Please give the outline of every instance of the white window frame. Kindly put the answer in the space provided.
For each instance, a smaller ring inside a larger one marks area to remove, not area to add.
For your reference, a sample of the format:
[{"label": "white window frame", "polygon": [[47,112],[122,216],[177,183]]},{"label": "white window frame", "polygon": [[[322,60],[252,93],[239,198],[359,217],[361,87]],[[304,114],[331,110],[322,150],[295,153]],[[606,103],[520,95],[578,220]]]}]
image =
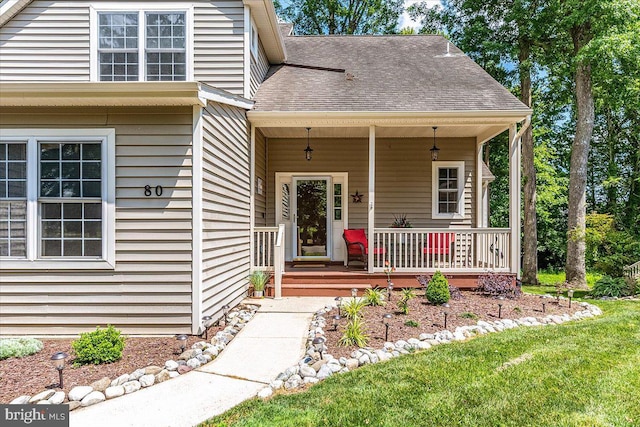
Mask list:
[{"label": "white window frame", "polygon": [[256,25],[252,17],[251,19],[250,24],[250,50],[251,54],[256,61],[257,62],[259,58],[259,34]]},{"label": "white window frame", "polygon": [[[3,129],[0,140],[27,142],[27,222],[26,230],[27,236],[27,257],[22,259],[10,258],[3,258],[0,263],[0,270],[65,269],[115,269],[115,128],[104,128],[100,129]],[[101,184],[102,198],[102,259],[64,258],[39,258],[40,237],[39,188],[39,142],[70,141],[86,142],[87,140],[101,143],[102,166],[102,180]]]},{"label": "white window frame", "polygon": [[[465,161],[434,161],[432,164],[432,219],[463,219],[465,216],[464,206],[465,194],[465,181],[464,177],[465,165]],[[439,190],[438,186],[439,182],[439,169],[443,168],[450,169],[455,168],[458,170],[457,190],[458,192],[457,208],[457,212],[453,213],[440,213],[438,200]]]},{"label": "white window frame", "polygon": [[[194,19],[193,6],[176,3],[162,4],[161,8],[153,7],[148,3],[134,2],[111,2],[90,6],[90,80],[96,82],[100,82],[99,63],[99,22],[98,13],[105,12],[120,12],[127,13],[138,12],[138,82],[146,82],[146,13],[172,13],[181,12],[185,13],[186,25],[185,33],[186,63],[186,74],[185,81],[194,81],[193,50],[193,23]],[[170,81],[161,81],[162,84]],[[124,81],[115,83],[127,83]]]}]

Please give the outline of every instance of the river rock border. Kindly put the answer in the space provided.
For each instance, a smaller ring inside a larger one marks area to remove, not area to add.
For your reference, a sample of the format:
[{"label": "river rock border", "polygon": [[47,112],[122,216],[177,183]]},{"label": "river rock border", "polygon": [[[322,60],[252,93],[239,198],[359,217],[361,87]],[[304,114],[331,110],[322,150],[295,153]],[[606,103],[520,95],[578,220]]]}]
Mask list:
[{"label": "river rock border", "polygon": [[[282,389],[287,390],[295,390],[309,384],[314,384],[335,374],[348,372],[364,365],[385,361],[398,356],[425,350],[437,345],[466,340],[481,335],[498,332],[519,327],[542,326],[560,324],[570,321],[594,317],[602,314],[601,308],[585,302],[579,302],[584,309],[573,314],[549,315],[541,318],[531,317],[525,317],[517,319],[504,319],[492,321],[479,321],[474,325],[457,327],[454,331],[442,330],[432,334],[424,333],[415,338],[410,338],[393,342],[385,342],[383,348],[379,349],[368,347],[355,350],[351,353],[350,358],[342,357],[338,359],[327,353],[328,348],[323,344],[323,350],[322,359],[312,343],[313,338],[324,337],[324,328],[328,325],[324,315],[337,307],[328,305],[314,314],[307,337],[306,352],[302,359],[295,365],[290,367],[276,377],[269,385],[258,392],[257,396],[261,398],[268,398],[275,392]],[[545,295],[541,298],[555,299],[555,296]]]},{"label": "river rock border", "polygon": [[64,391],[46,390],[32,396],[24,395],[13,400],[9,404],[59,404],[68,403],[70,411],[80,407],[89,406],[152,386],[179,376],[212,361],[225,349],[227,345],[235,336],[252,319],[259,307],[258,305],[240,304],[231,310],[227,315],[228,324],[211,338],[210,342],[200,341],[194,344],[178,356],[177,360],[167,360],[163,367],[155,366],[147,366],[136,370],[130,374],[124,374],[113,380],[106,377],[85,386],[72,387],[67,396]]}]

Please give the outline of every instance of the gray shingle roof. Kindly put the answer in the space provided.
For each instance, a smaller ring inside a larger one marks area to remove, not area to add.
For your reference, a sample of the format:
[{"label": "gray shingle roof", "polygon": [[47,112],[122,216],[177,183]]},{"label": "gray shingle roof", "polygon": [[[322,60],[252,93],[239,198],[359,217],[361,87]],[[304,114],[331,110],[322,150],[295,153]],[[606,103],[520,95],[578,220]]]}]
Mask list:
[{"label": "gray shingle roof", "polygon": [[285,37],[287,56],[286,64],[272,66],[255,96],[255,111],[460,111],[483,110],[528,110],[523,104],[460,50],[452,45],[447,56],[447,40],[441,36],[429,35],[411,36],[293,36]]}]

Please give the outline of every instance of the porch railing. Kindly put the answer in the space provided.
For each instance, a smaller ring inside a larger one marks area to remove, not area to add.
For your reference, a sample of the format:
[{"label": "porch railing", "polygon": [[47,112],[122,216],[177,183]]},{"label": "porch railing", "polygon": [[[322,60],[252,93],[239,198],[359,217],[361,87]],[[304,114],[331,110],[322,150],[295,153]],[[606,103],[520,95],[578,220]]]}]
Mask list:
[{"label": "porch railing", "polygon": [[254,227],[254,254],[252,254],[252,271],[259,270],[269,271],[273,273],[274,277],[275,299],[281,298],[282,275],[284,274],[285,258],[285,227],[283,223],[276,227]]},{"label": "porch railing", "polygon": [[412,229],[400,228],[374,228],[374,262],[373,267],[375,272],[380,272],[384,270],[386,260],[397,272],[415,272],[441,270],[451,272],[480,272],[488,270],[503,272],[510,272],[510,230],[494,228],[463,228],[451,229],[419,228]]},{"label": "porch railing", "polygon": [[640,261],[639,261],[629,266],[625,267],[624,268],[624,275],[633,279],[633,278],[640,277]]}]

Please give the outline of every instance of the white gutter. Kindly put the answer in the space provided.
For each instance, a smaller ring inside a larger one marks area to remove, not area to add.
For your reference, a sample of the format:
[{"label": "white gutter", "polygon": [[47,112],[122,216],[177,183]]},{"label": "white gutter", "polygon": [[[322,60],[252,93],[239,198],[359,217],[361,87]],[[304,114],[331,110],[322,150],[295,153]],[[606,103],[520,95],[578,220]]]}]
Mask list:
[{"label": "white gutter", "polygon": [[530,126],[531,122],[531,114],[527,115],[525,121],[523,125],[520,129],[516,134],[512,142],[517,141],[523,134],[526,129]]},{"label": "white gutter", "polygon": [[2,26],[16,15],[28,5],[32,0],[5,0],[0,3],[0,26]]}]

